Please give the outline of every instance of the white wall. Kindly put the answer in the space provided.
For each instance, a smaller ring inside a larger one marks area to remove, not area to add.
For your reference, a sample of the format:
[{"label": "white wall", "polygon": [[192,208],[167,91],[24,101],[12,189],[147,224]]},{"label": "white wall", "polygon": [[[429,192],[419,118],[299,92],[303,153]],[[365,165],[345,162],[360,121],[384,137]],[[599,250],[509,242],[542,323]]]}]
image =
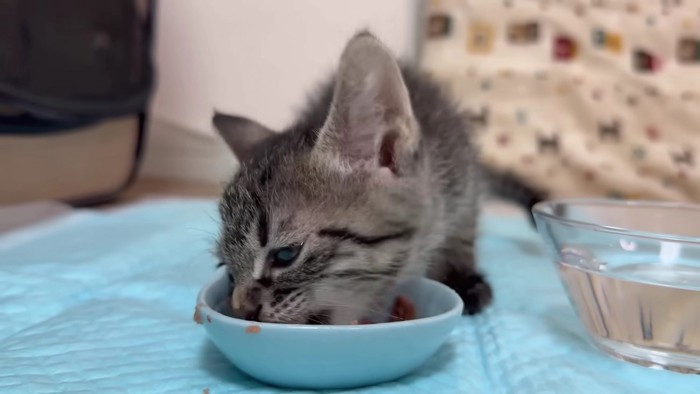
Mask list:
[{"label": "white wall", "polygon": [[142,171],[143,175],[215,182],[228,180],[238,164],[217,138],[210,122],[213,109],[251,117],[271,127],[280,129],[292,121],[295,110],[300,107],[309,91],[325,76],[333,70],[345,43],[357,30],[368,27],[402,58],[415,59],[417,11],[421,0],[162,0],[158,8],[156,58],[158,70],[158,84],[151,111],[151,123]]},{"label": "white wall", "polygon": [[213,108],[252,117],[272,127],[280,128],[291,122],[295,109],[299,107],[308,92],[321,78],[332,70],[347,39],[360,28],[368,27],[400,56],[411,58],[415,55],[415,27],[418,0],[166,0],[159,2],[157,49],[158,85],[152,109],[152,115],[168,122],[197,132],[214,134],[210,122]]}]

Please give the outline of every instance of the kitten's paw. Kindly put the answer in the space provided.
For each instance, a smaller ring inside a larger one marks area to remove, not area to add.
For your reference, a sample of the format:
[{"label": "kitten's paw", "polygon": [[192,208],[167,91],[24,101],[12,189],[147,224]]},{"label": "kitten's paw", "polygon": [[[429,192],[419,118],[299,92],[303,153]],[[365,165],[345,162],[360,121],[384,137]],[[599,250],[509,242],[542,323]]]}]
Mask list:
[{"label": "kitten's paw", "polygon": [[492,290],[489,284],[481,274],[473,272],[459,274],[454,272],[446,278],[443,283],[455,290],[462,299],[464,304],[464,309],[463,313],[469,315],[475,315],[482,311],[485,307],[489,305],[493,297]]}]

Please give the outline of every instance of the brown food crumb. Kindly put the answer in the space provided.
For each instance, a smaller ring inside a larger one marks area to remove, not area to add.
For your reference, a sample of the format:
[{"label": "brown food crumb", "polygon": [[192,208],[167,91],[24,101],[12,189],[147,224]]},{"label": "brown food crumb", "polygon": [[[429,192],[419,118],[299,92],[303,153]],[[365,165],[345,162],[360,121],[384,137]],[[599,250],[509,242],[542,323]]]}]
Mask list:
[{"label": "brown food crumb", "polygon": [[393,322],[412,320],[417,318],[417,313],[415,305],[406,297],[402,296],[398,296],[395,301],[392,310],[392,316],[390,321]]},{"label": "brown food crumb", "polygon": [[261,331],[261,327],[258,325],[251,325],[246,328],[246,333],[251,334],[259,334]]},{"label": "brown food crumb", "polygon": [[194,322],[201,325],[201,324],[205,323],[203,321],[202,314],[200,310],[200,307],[204,305],[204,304],[199,303],[195,308],[195,310],[193,318]]},{"label": "brown food crumb", "polygon": [[203,388],[203,394],[210,394],[210,390],[209,388],[205,388],[204,390]]}]

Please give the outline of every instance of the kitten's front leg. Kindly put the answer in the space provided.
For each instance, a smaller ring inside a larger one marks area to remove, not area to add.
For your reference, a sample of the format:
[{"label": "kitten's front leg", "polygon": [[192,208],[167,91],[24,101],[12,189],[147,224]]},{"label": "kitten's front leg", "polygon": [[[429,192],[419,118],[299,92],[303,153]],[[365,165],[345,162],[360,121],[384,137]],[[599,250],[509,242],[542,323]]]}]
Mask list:
[{"label": "kitten's front leg", "polygon": [[493,296],[491,287],[484,277],[477,269],[474,253],[474,239],[473,234],[463,233],[450,235],[446,241],[442,255],[431,273],[431,277],[442,282],[457,292],[464,302],[464,314],[473,315],[480,312],[490,304]]}]

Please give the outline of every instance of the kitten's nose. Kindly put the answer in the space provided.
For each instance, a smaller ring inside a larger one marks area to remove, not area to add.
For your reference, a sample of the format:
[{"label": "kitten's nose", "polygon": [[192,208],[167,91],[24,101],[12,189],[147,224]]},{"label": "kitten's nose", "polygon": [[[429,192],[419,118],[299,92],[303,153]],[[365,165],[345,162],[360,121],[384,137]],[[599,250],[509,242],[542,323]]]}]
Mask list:
[{"label": "kitten's nose", "polygon": [[232,296],[232,307],[235,309],[239,309],[244,308],[247,306],[255,305],[256,306],[260,303],[262,290],[259,286],[255,285],[249,286],[239,285],[234,288]]},{"label": "kitten's nose", "polygon": [[252,286],[238,286],[234,288],[231,301],[231,305],[235,311],[243,312],[246,320],[258,320],[260,312],[262,308],[261,304],[262,290],[259,286],[254,285]]},{"label": "kitten's nose", "polygon": [[249,305],[253,305],[258,306],[256,305],[260,304],[262,290],[257,286],[251,286],[247,291],[245,297],[245,302]]}]

